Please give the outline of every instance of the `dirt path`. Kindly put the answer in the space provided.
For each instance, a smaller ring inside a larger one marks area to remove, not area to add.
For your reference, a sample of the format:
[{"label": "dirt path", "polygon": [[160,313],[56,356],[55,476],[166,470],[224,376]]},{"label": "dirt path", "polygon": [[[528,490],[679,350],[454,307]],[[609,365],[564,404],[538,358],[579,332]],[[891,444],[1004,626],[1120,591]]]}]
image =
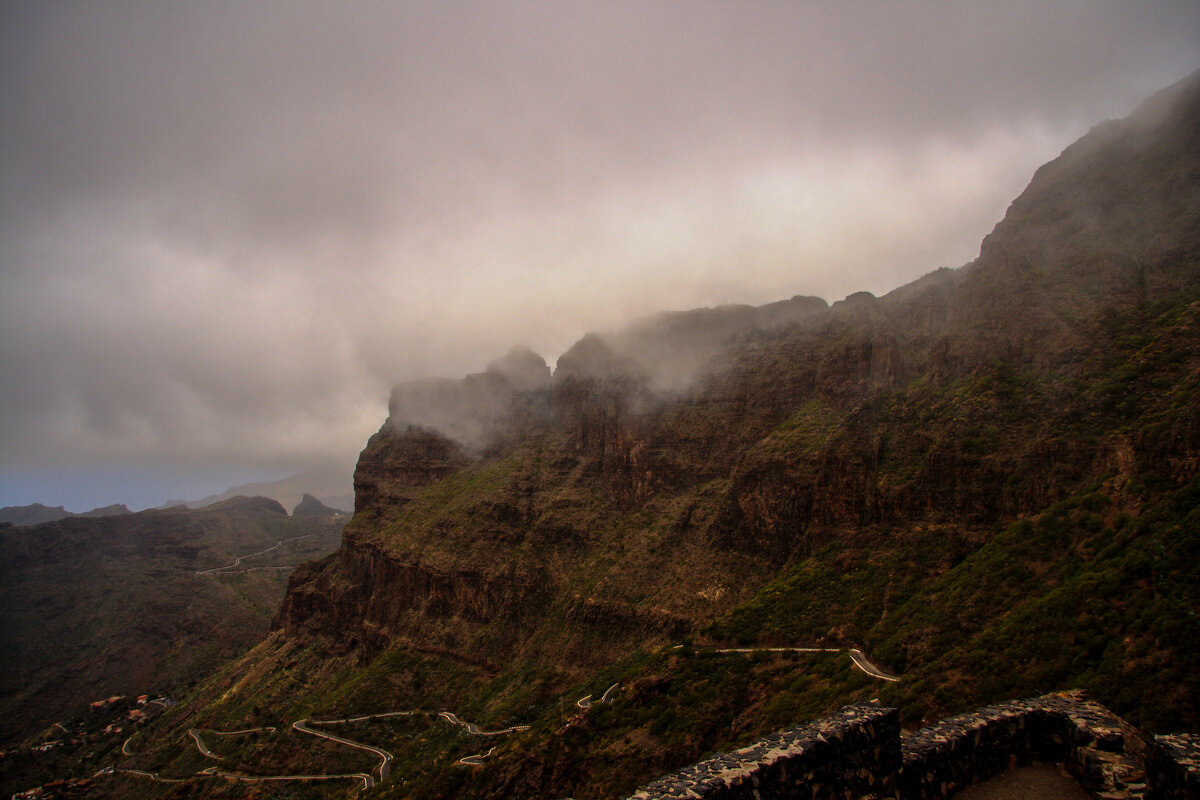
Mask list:
[{"label": "dirt path", "polygon": [[1037,764],[1009,772],[982,783],[970,787],[954,795],[955,800],[1027,800],[1032,797],[1041,800],[1087,800],[1090,796],[1073,778],[1063,772],[1059,765]]}]

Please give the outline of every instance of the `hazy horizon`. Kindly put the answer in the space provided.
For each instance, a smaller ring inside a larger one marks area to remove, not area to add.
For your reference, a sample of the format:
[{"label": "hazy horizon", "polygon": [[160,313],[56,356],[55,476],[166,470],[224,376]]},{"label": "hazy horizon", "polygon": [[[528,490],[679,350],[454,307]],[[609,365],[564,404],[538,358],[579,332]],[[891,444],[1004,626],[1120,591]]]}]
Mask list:
[{"label": "hazy horizon", "polygon": [[136,509],[217,493],[233,485],[289,475],[326,460],[349,463],[386,417],[389,387],[402,380],[474,373],[516,344],[526,344],[551,363],[586,332],[613,330],[652,312],[815,295],[832,302],[858,290],[885,293],[936,268],[966,264],[1038,167],[1104,119],[1125,116],[1144,98],[1200,67],[1200,9],[1187,2],[998,4],[888,3],[272,3],[9,2],[0,8],[0,351],[4,372],[0,434],[0,506],[39,503],[79,511],[119,502]]}]

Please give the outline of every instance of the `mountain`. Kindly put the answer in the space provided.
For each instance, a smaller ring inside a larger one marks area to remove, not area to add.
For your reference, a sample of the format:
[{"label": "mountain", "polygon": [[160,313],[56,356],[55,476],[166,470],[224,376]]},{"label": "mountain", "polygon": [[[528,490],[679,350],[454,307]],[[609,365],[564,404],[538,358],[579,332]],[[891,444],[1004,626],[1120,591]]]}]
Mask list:
[{"label": "mountain", "polygon": [[329,518],[291,519],[274,499],[234,498],[201,510],[170,509],[111,516],[73,516],[38,525],[0,530],[0,743],[20,737],[100,698],[153,691],[175,691],[257,642],[264,635],[285,589],[290,564],[336,550],[342,522]]},{"label": "mountain", "polygon": [[295,506],[292,513],[292,517],[326,517],[342,515],[347,513],[347,512],[327,506],[309,494],[305,493],[300,503]]},{"label": "mountain", "polygon": [[[880,298],[863,291],[833,304],[801,297],[763,308],[727,307],[662,315],[615,334],[588,334],[550,368],[533,352],[517,348],[475,376],[396,387],[387,421],[365,446],[354,474],[355,511],[338,552],[295,569],[270,635],[153,722],[137,755],[119,763],[187,783],[183,788],[116,774],[104,784],[113,794],[218,796],[228,784],[195,773],[210,764],[184,741],[189,728],[289,731],[223,739],[221,769],[252,775],[390,773],[371,796],[425,798],[544,797],[615,798],[704,756],[871,697],[898,708],[906,726],[992,701],[1078,687],[1147,730],[1199,731],[1200,586],[1194,566],[1200,547],[1200,85],[1199,73],[1152,98],[1126,120],[1103,123],[1038,171],[967,266],[933,272]],[[338,735],[388,750],[391,761],[296,734],[304,718],[338,726]],[[326,796],[357,792],[348,782]]]},{"label": "mountain", "polygon": [[82,512],[79,516],[92,517],[100,517],[122,515],[133,513],[125,504],[112,504],[110,505],[96,508],[86,512]]},{"label": "mountain", "polygon": [[309,492],[321,502],[333,508],[342,509],[352,509],[353,497],[351,477],[352,471],[348,465],[330,464],[314,467],[274,481],[254,482],[232,487],[219,494],[211,495],[196,501],[170,500],[164,507],[186,506],[192,508],[201,508],[238,496],[259,496],[273,498],[286,508],[294,508]]},{"label": "mountain", "polygon": [[0,523],[7,523],[17,526],[34,525],[58,520],[73,516],[99,517],[132,513],[124,504],[115,504],[98,508],[79,514],[67,511],[62,506],[48,507],[38,503],[24,506],[11,506],[0,508]]}]

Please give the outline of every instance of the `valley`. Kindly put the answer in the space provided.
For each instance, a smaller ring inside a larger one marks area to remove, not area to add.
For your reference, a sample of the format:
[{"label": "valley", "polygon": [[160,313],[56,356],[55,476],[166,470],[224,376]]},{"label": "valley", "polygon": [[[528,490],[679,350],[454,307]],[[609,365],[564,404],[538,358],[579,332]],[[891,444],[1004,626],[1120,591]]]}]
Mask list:
[{"label": "valley", "polygon": [[[144,695],[152,691],[178,693],[223,662],[260,639],[286,587],[287,574],[296,563],[337,549],[345,518],[325,517],[292,518],[274,500],[238,498],[199,510],[171,509],[92,518],[78,517],[0,531],[0,663],[4,676],[0,693],[5,749],[11,750],[34,731],[61,721],[100,697]],[[2,762],[6,788],[13,768],[11,757]]]}]

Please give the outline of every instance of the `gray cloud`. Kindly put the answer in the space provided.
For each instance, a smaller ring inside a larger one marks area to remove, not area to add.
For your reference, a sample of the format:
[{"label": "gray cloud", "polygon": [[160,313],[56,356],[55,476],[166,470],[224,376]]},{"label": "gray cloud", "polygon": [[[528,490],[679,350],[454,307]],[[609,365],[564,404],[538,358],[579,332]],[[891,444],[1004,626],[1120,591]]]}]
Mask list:
[{"label": "gray cloud", "polygon": [[274,3],[10,2],[0,7],[0,360],[0,471],[10,475],[88,464],[246,464],[281,468],[354,452],[386,414],[387,389],[398,380],[477,371],[517,341],[553,360],[588,329],[609,329],[656,310],[814,294],[833,300],[859,289],[883,292],[938,266],[963,264],[1037,166],[1104,117],[1124,115],[1140,98],[1200,65],[1200,11],[1191,3],[664,3]]}]

